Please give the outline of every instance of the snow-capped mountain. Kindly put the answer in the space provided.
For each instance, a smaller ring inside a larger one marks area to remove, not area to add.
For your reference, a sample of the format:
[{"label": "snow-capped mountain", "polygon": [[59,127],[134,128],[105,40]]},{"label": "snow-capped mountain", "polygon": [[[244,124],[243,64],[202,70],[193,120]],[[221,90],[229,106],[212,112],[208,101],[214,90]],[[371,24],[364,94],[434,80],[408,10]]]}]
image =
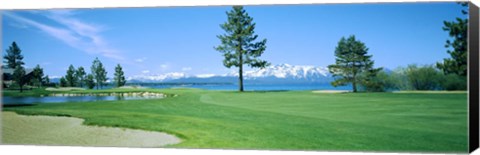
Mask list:
[{"label": "snow-capped mountain", "polygon": [[130,77],[127,78],[127,81],[146,82],[161,82],[171,80],[179,79],[188,77],[185,73],[177,72],[172,72],[172,73],[153,75],[138,75]]},{"label": "snow-capped mountain", "polygon": [[[293,65],[285,64],[281,64],[267,67],[262,69],[257,69],[246,71],[245,70],[244,75],[245,83],[321,83],[330,82],[332,79],[329,73],[327,68],[323,67],[307,66]],[[168,82],[183,83],[181,82],[190,83],[237,83],[238,77],[238,73],[234,72],[222,75],[208,74],[203,74],[190,76],[184,73],[174,72],[176,73],[172,73],[157,75],[140,75],[126,78],[130,82]]]},{"label": "snow-capped mountain", "polygon": [[[270,77],[288,79],[286,78],[299,79],[310,79],[328,77],[329,75],[328,69],[324,67],[306,66],[293,65],[285,64],[279,64],[281,65],[276,65],[267,67],[262,69],[247,71],[244,74],[245,79],[250,79],[265,78]],[[238,76],[238,72],[233,72],[229,74],[226,75],[229,76]]]}]

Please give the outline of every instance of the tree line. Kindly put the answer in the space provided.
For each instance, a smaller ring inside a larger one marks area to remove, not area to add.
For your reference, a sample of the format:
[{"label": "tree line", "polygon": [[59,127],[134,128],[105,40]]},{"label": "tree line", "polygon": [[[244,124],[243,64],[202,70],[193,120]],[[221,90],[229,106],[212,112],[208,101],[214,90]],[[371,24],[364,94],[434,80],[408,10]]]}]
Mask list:
[{"label": "tree line", "polygon": [[[6,55],[4,57],[4,62],[6,68],[14,69],[12,77],[10,77],[14,83],[19,88],[20,92],[23,92],[25,84],[39,88],[43,86],[52,86],[53,83],[50,83],[50,79],[48,75],[44,75],[43,69],[38,65],[32,70],[31,76],[27,76],[27,74],[24,65],[22,51],[15,41],[13,42],[6,51]],[[97,58],[95,58],[90,69],[91,69],[91,73],[87,74],[84,68],[80,66],[77,69],[71,64],[66,72],[66,75],[61,77],[58,86],[63,87],[86,87],[92,90],[95,86],[98,89],[106,85],[107,79],[107,72],[101,61]],[[114,79],[114,83],[116,87],[120,87],[125,85],[126,81],[123,70],[119,63],[115,68]],[[4,87],[6,87],[4,82]]]},{"label": "tree line", "polygon": [[[86,87],[89,89],[94,89],[92,88],[100,89],[106,85],[108,80],[107,76],[107,72],[104,66],[101,61],[97,57],[92,63],[91,68],[90,66],[91,73],[87,74],[82,66],[78,67],[77,69],[71,64],[66,72],[66,75],[61,77],[59,82],[61,87]],[[120,64],[115,67],[114,78],[114,86],[119,87],[126,85],[126,81],[123,70]]]}]

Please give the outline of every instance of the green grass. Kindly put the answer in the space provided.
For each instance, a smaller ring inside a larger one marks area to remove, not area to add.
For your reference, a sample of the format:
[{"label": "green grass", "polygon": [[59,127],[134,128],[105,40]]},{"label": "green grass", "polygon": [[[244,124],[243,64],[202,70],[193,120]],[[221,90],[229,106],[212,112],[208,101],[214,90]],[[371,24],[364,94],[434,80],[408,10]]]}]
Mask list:
[{"label": "green grass", "polygon": [[[144,90],[114,89],[101,92],[121,91],[145,91],[162,92],[179,96],[150,100],[110,101],[54,104],[42,104],[34,106],[16,107],[8,107],[3,109],[23,114],[62,115],[84,118],[85,124],[106,126],[123,127],[156,131],[161,131],[176,135],[183,139],[182,143],[172,146],[180,148],[219,148],[252,149],[311,150],[332,150],[416,152],[467,152],[467,93],[347,93],[339,94],[313,93],[309,91],[269,92],[247,92],[243,93],[224,91],[212,91],[193,89]],[[74,92],[100,92],[95,90]]]}]

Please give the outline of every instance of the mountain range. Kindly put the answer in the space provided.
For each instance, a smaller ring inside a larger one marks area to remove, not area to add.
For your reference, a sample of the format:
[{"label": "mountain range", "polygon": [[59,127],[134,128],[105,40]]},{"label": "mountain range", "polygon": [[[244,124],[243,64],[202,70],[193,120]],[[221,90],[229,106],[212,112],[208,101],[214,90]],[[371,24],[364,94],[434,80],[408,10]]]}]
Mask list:
[{"label": "mountain range", "polygon": [[[327,83],[333,80],[331,76],[326,67],[306,66],[283,64],[279,64],[260,69],[256,69],[244,72],[244,82],[252,84],[259,83],[266,84],[287,83],[291,84],[302,83]],[[238,83],[238,73],[234,72],[222,75],[208,74],[195,75],[191,76],[181,72],[173,72],[171,73],[155,75],[139,75],[128,77],[127,80],[130,83],[152,83],[156,82],[177,83]]]}]

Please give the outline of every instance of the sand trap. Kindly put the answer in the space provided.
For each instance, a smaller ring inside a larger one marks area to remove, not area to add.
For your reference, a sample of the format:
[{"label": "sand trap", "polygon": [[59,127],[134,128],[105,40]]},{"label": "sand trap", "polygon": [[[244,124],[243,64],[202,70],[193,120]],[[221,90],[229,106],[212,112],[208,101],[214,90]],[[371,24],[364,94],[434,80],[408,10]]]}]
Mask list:
[{"label": "sand trap", "polygon": [[58,145],[81,146],[110,146],[133,147],[160,147],[171,144],[176,144],[180,142],[180,139],[174,136],[160,132],[155,132],[139,130],[108,127],[88,126],[82,125],[83,119],[68,117],[40,116],[31,116],[19,115],[13,112],[1,112],[2,122],[1,126],[2,132],[2,144],[24,144],[47,145]]},{"label": "sand trap", "polygon": [[311,92],[316,93],[346,93],[350,91],[345,90],[316,90]]},{"label": "sand trap", "polygon": [[85,88],[73,87],[62,87],[58,88],[48,87],[50,88],[46,88],[45,90],[50,91],[66,91],[81,90],[85,90]]}]

